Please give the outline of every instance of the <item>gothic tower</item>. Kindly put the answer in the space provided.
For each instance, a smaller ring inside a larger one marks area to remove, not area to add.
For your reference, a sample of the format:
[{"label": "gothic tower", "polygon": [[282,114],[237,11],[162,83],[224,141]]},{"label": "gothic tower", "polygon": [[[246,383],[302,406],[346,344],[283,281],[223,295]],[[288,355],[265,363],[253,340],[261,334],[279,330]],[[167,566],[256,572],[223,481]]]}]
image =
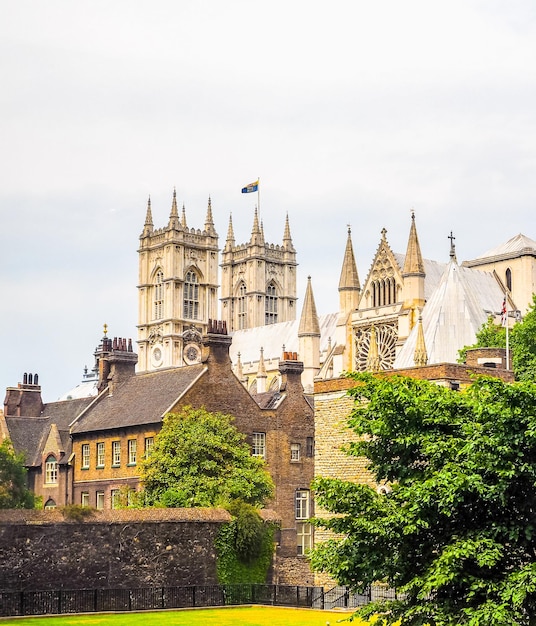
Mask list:
[{"label": "gothic tower", "polygon": [[201,353],[201,338],[206,332],[209,319],[217,319],[218,259],[218,236],[214,227],[210,197],[203,230],[187,227],[185,207],[180,218],[177,209],[176,193],[174,190],[171,210],[167,226],[154,230],[150,199],[148,203],[144,227],[140,237],[139,258],[138,371],[149,371],[164,367],[184,365],[199,361]]},{"label": "gothic tower", "polygon": [[252,232],[249,243],[236,245],[233,230],[232,218],[230,218],[226,242],[223,249],[221,266],[222,270],[221,285],[222,318],[230,331],[246,329],[281,322],[296,320],[296,250],[293,246],[287,214],[282,244],[278,245],[265,243],[263,228],[259,223],[257,210],[255,210]]}]

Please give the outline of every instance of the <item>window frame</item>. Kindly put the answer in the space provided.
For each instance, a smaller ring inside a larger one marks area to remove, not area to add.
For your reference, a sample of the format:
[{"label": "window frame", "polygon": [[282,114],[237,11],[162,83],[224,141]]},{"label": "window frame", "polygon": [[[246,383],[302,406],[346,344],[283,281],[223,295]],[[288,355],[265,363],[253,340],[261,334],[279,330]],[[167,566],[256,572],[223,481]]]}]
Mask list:
[{"label": "window frame", "polygon": [[295,516],[296,520],[306,520],[310,519],[311,515],[310,506],[310,490],[304,489],[298,489],[295,493]]},{"label": "window frame", "polygon": [[58,464],[56,456],[50,453],[46,458],[45,463],[45,472],[44,481],[46,485],[58,485]]},{"label": "window frame", "polygon": [[290,448],[290,460],[292,463],[296,463],[301,461],[301,444],[299,443],[291,443]]},{"label": "window frame", "polygon": [[261,458],[266,459],[266,433],[264,432],[256,431],[252,433],[252,443],[251,452],[252,456]]},{"label": "window frame", "polygon": [[306,556],[308,552],[313,546],[313,527],[311,523],[305,522],[297,522],[296,525],[297,553],[298,556]]},{"label": "window frame", "polygon": [[116,440],[112,442],[112,467],[119,467],[121,464],[121,440]]},{"label": "window frame", "polygon": [[97,442],[96,445],[96,468],[100,469],[105,467],[105,442]]},{"label": "window frame", "polygon": [[197,274],[193,269],[189,269],[185,274],[183,289],[183,315],[184,319],[199,320],[199,278]]},{"label": "window frame", "polygon": [[81,506],[86,507],[90,507],[90,496],[89,492],[85,491],[81,491]]},{"label": "window frame", "polygon": [[149,436],[144,438],[144,458],[147,459],[149,458],[154,447],[154,436]]},{"label": "window frame", "polygon": [[278,301],[277,290],[276,286],[273,281],[268,284],[266,289],[265,300],[265,325],[277,324],[278,320]]},{"label": "window frame", "polygon": [[81,469],[89,469],[90,467],[90,460],[91,454],[90,449],[90,445],[89,443],[85,443],[81,445]]},{"label": "window frame", "polygon": [[138,439],[134,438],[127,441],[128,458],[128,466],[135,466],[137,463],[137,440]]},{"label": "window frame", "polygon": [[96,509],[99,510],[104,510],[105,506],[105,492],[101,490],[97,491],[96,492]]}]

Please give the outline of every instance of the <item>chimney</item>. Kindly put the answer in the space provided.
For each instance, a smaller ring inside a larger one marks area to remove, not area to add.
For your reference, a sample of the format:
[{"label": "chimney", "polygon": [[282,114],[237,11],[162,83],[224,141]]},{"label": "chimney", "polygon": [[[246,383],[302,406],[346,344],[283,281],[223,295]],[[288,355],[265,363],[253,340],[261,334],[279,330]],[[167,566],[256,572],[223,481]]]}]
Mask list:
[{"label": "chimney", "polygon": [[4,415],[18,417],[40,417],[44,406],[42,401],[41,392],[41,388],[38,382],[38,375],[24,373],[23,378],[23,383],[19,383],[17,387],[7,387],[4,403]]},{"label": "chimney", "polygon": [[215,320],[209,319],[208,323],[207,334],[202,339],[202,343],[204,350],[203,360],[207,360],[230,365],[229,349],[232,342],[232,338],[227,333],[226,321]]},{"label": "chimney", "polygon": [[117,386],[135,374],[135,367],[138,359],[137,354],[132,351],[132,341],[116,337],[112,340],[105,336],[95,353],[98,364],[98,370],[99,374],[98,383],[98,393],[102,392],[108,385],[111,394]]},{"label": "chimney", "polygon": [[279,361],[279,371],[281,375],[281,381],[280,390],[288,391],[292,388],[300,388],[296,390],[303,394],[303,387],[301,379],[301,376],[304,370],[304,365],[302,361],[298,361],[298,356],[296,352],[288,352],[284,351],[282,360]]}]

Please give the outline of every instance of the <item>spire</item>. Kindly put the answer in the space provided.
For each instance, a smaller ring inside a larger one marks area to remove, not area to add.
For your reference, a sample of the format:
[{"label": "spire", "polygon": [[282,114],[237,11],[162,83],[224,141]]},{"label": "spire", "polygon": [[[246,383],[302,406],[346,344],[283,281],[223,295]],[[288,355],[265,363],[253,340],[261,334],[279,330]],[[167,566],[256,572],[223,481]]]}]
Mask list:
[{"label": "spire", "polygon": [[177,207],[176,190],[174,187],[173,194],[172,206],[169,218],[168,228],[172,229],[176,229],[178,230],[180,226]]},{"label": "spire", "polygon": [[264,240],[264,229],[263,222],[261,219],[260,225],[260,229],[262,240]]},{"label": "spire", "polygon": [[376,372],[380,370],[380,363],[378,347],[376,332],[374,325],[372,325],[370,333],[370,338],[369,349],[366,362],[366,371]]},{"label": "spire", "polygon": [[154,228],[151,208],[151,200],[149,195],[147,206],[147,209],[144,227],[143,231],[142,236],[147,236],[152,234]]},{"label": "spire", "polygon": [[243,368],[241,360],[241,354],[242,353],[238,352],[237,357],[237,361],[236,366],[235,373],[237,377],[240,382],[243,382],[244,379]]},{"label": "spire", "polygon": [[338,286],[339,291],[344,290],[360,290],[360,285],[351,237],[351,229],[348,225],[348,234],[346,246],[343,263],[340,276],[339,287]]},{"label": "spire", "polygon": [[261,346],[260,352],[260,356],[257,374],[256,378],[257,380],[257,393],[262,393],[266,392],[267,373],[266,370],[263,353],[263,349]]},{"label": "spire", "polygon": [[288,213],[287,211],[284,230],[283,241],[283,248],[294,253],[295,251],[293,244],[290,230]]},{"label": "spire", "polygon": [[209,195],[208,202],[207,211],[205,221],[205,231],[210,232],[214,230],[214,225],[212,211],[211,202],[211,198]]},{"label": "spire", "polygon": [[423,329],[422,324],[422,317],[423,316],[419,315],[417,331],[417,336],[415,349],[414,356],[414,362],[416,366],[423,366],[427,365],[428,359],[425,342]]},{"label": "spire", "polygon": [[425,275],[424,265],[422,257],[418,238],[415,223],[415,215],[413,210],[411,218],[412,219],[405,260],[402,275],[405,277],[411,275]]},{"label": "spire", "polygon": [[257,207],[255,207],[254,218],[251,236],[250,242],[251,244],[256,243],[260,243],[263,241],[262,236],[262,232],[259,225],[258,214]]},{"label": "spire", "polygon": [[230,213],[229,222],[226,241],[225,246],[225,250],[230,250],[234,248],[235,244],[235,239],[232,218],[232,213]]},{"label": "spire", "polygon": [[181,224],[182,228],[187,228],[187,224],[186,217],[185,206],[183,202],[182,209]]},{"label": "spire", "polygon": [[311,282],[311,278],[309,275],[302,311],[298,332],[298,337],[307,336],[316,336],[320,337],[320,327]]},{"label": "spire", "polygon": [[450,239],[450,251],[449,255],[451,260],[457,263],[457,260],[455,250],[455,245],[454,243],[455,237],[451,231],[449,236],[446,238]]}]

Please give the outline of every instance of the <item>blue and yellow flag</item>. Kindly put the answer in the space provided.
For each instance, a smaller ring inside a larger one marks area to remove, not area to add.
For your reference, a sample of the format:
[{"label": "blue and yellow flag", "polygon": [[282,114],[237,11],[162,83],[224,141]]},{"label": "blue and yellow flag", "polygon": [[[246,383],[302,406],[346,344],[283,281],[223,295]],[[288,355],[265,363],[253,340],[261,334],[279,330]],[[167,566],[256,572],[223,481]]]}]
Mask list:
[{"label": "blue and yellow flag", "polygon": [[258,191],[259,181],[259,180],[256,181],[247,185],[246,187],[242,188],[242,193],[249,193]]}]

